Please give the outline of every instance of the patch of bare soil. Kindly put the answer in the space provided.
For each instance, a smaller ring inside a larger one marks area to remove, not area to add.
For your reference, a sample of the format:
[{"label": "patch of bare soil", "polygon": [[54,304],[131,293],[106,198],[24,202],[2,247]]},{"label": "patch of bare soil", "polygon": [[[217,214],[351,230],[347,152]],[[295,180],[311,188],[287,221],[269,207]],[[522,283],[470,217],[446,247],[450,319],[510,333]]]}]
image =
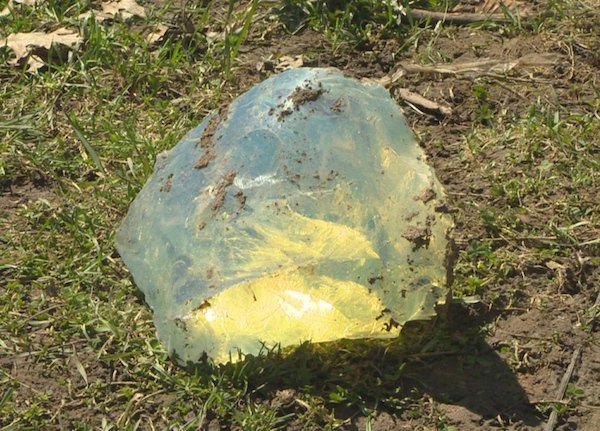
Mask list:
[{"label": "patch of bare soil", "polygon": [[29,179],[21,178],[2,184],[0,181],[0,248],[3,244],[2,231],[4,225],[22,226],[25,230],[25,223],[23,219],[19,214],[19,210],[39,201],[47,202],[51,204],[61,201],[59,197],[53,189],[52,184],[45,179],[38,176]]},{"label": "patch of bare soil", "polygon": [[108,386],[113,393],[121,391],[125,394],[130,376],[107,362],[98,360],[98,352],[89,350],[85,342],[65,343],[58,349],[54,341],[50,336],[39,347],[47,349],[42,360],[37,352],[0,358],[0,373],[10,378],[11,384],[18,393],[16,407],[25,411],[34,402],[42,408],[46,408],[54,412],[53,420],[62,425],[44,429],[74,429],[79,426],[92,427],[100,427],[102,419],[119,427],[129,415],[145,419],[152,417],[153,421],[166,429],[168,425],[162,415],[161,408],[167,405],[173,405],[180,402],[176,394],[156,392],[146,396],[136,393],[131,397],[123,396],[121,404],[116,408],[107,408],[102,397],[89,397],[88,392],[97,388],[99,392]]},{"label": "patch of bare soil", "polygon": [[[61,352],[51,348],[53,341],[51,336],[40,336],[39,340],[40,348],[50,348],[48,353],[52,366],[33,358],[37,351],[30,355],[22,354],[11,357],[0,358],[0,370],[5,376],[9,376],[19,393],[18,402],[17,407],[26,410],[31,400],[40,400],[41,405],[52,409],[61,423],[95,423],[98,417],[105,413],[100,405],[91,408],[86,401],[86,397],[81,395],[91,384],[100,386],[112,381],[111,370],[98,360],[95,353],[84,351],[85,346],[70,344],[62,347]],[[77,352],[74,348],[78,346],[81,350]]]},{"label": "patch of bare soil", "polygon": [[20,179],[4,185],[0,184],[0,215],[7,216],[23,206],[42,199],[51,201],[56,200],[57,196],[53,191],[52,186],[45,179],[35,178],[33,180],[25,179]]}]

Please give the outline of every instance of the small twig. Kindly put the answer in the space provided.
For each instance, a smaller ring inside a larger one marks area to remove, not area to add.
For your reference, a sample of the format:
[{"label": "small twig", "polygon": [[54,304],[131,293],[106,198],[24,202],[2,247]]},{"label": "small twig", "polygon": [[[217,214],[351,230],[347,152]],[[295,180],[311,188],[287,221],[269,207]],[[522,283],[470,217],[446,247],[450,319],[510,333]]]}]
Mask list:
[{"label": "small twig", "polygon": [[528,402],[532,405],[543,404],[556,404],[567,405],[568,403],[568,401],[564,400],[554,400],[550,399],[546,400],[547,399],[540,399],[542,400],[530,401]]},{"label": "small twig", "polygon": [[494,73],[489,73],[484,76],[499,79],[497,80],[502,80],[518,82],[526,83],[531,84],[551,84],[553,81],[549,79],[536,78],[528,77],[527,78],[515,76],[510,76]]},{"label": "small twig", "polygon": [[502,82],[498,78],[494,76],[493,78],[497,80],[496,84],[505,90],[509,92],[520,99],[525,101],[529,100],[524,94],[514,89],[507,85],[506,85]]},{"label": "small twig", "polygon": [[465,352],[458,350],[454,350],[450,351],[443,351],[427,352],[410,354],[405,357],[412,359],[417,359],[434,357],[445,356],[458,356],[466,354]]},{"label": "small twig", "polygon": [[438,116],[450,116],[452,113],[451,107],[443,106],[422,96],[407,89],[402,88],[398,90],[399,96],[405,101],[415,105],[422,110],[428,113]]},{"label": "small twig", "polygon": [[[581,347],[578,347],[574,352],[569,365],[561,381],[557,394],[556,399],[558,400],[562,400],[566,391],[567,387],[572,375],[578,358],[581,352]],[[558,415],[557,410],[552,410],[552,411],[544,429],[544,431],[553,431],[557,421]]]},{"label": "small twig", "polygon": [[462,25],[485,21],[499,23],[508,23],[512,21],[503,14],[462,13],[458,13],[436,12],[419,9],[409,9],[408,15],[417,20],[429,20],[433,23],[441,22],[445,22],[458,25]]},{"label": "small twig", "polygon": [[442,74],[456,75],[461,73],[474,72],[480,72],[483,70],[491,70],[499,65],[504,69],[511,67],[509,66],[504,66],[504,62],[501,60],[480,60],[482,61],[433,64],[429,65],[411,64],[401,64],[401,67],[408,73]]},{"label": "small twig", "polygon": [[34,314],[27,319],[22,322],[18,327],[20,329],[31,322],[37,317],[43,314],[53,310],[62,306],[63,305],[55,304]]},{"label": "small twig", "polygon": [[298,404],[303,407],[308,411],[312,409],[311,408],[309,404],[302,400],[298,398],[294,398],[294,401]]},{"label": "small twig", "polygon": [[[524,334],[514,333],[498,329],[496,331],[501,333],[507,335],[511,336],[515,338],[522,338],[534,340],[547,341],[549,342],[553,340],[549,337],[533,336],[534,335]],[[529,311],[529,310],[521,308],[516,310],[520,311]],[[502,309],[498,311],[503,311],[507,309]]]},{"label": "small twig", "polygon": [[[441,105],[405,88],[398,88],[398,95],[413,108],[416,112],[423,114],[427,113],[436,116],[449,116],[453,113],[450,107]],[[401,69],[395,73],[388,75],[376,80],[364,79],[363,82],[374,82],[387,88],[393,87],[395,83],[403,75],[403,70]]]},{"label": "small twig", "polygon": [[[561,381],[556,398],[558,400],[562,400],[574,370],[577,361],[583,348],[578,347],[573,354],[569,365]],[[598,306],[600,306],[600,293],[598,293],[594,304],[591,310],[591,321],[589,329],[588,327],[588,332],[593,332],[595,328],[595,318],[598,311]],[[553,431],[558,418],[558,414],[556,410],[553,409],[543,431]]]},{"label": "small twig", "polygon": [[600,291],[597,296],[594,304],[591,309],[589,320],[590,324],[590,332],[594,331],[596,323],[596,317],[598,313],[600,310]]},{"label": "small twig", "polygon": [[[514,312],[526,312],[530,311],[529,309],[521,307],[506,307],[504,308],[496,310],[499,312],[509,312],[507,313]],[[530,338],[536,338],[543,339],[545,338],[535,337],[528,337]],[[523,335],[523,337],[527,337],[528,336]],[[517,337],[520,335],[514,335]]]},{"label": "small twig", "polygon": [[[554,236],[514,236],[510,239],[521,241],[556,241],[558,238]],[[488,238],[488,240],[493,241],[507,241],[507,238],[503,237],[490,237],[492,238]]]},{"label": "small twig", "polygon": [[[489,198],[490,196],[482,193],[464,192],[456,192],[448,191],[447,193],[448,195],[461,196],[468,196],[477,197],[479,198],[484,197]],[[456,171],[455,171],[451,173],[456,173]]]},{"label": "small twig", "polygon": [[425,74],[460,75],[491,76],[500,76],[516,68],[539,67],[551,67],[561,62],[563,58],[553,53],[545,53],[541,54],[533,53],[516,58],[508,59],[482,59],[474,61],[461,61],[449,63],[438,63],[425,65],[410,63],[400,63],[398,69],[390,76],[393,83],[406,74],[420,73]]}]

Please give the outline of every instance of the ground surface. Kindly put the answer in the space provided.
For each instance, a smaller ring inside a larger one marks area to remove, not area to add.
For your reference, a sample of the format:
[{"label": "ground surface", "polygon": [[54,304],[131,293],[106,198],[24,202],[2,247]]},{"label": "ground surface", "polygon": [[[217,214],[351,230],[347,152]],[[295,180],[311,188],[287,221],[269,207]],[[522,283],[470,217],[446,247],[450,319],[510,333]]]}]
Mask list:
[{"label": "ground surface", "polygon": [[[552,409],[558,412],[557,430],[595,430],[600,422],[600,351],[594,306],[600,286],[600,10],[594,1],[540,1],[516,4],[535,16],[527,21],[507,11],[510,22],[467,25],[397,22],[398,12],[374,2],[328,2],[350,13],[326,11],[307,1],[238,3],[189,5],[145,1],[146,17],[89,22],[77,17],[90,7],[73,1],[36,8],[16,3],[12,13],[0,18],[0,38],[21,32],[74,28],[85,41],[66,58],[51,50],[39,54],[49,65],[28,73],[24,64],[13,66],[7,49],[0,55],[0,391],[0,426],[4,429],[409,429],[543,429]],[[113,248],[113,231],[150,171],[156,154],[172,145],[211,111],[277,71],[299,66],[335,66],[351,77],[375,79],[394,76],[385,82],[403,109],[446,190],[455,220],[459,252],[453,288],[457,297],[480,295],[480,303],[452,306],[434,322],[408,325],[402,338],[392,343],[357,342],[312,346],[221,367],[179,368],[169,359],[155,337],[150,314]],[[453,111],[448,116],[405,101],[402,89],[410,90]],[[576,352],[565,396],[557,400],[557,390]],[[440,66],[458,62],[480,62],[464,71],[443,71]],[[480,11],[482,2],[464,0],[458,9]],[[161,23],[169,28],[160,40],[149,39]],[[444,10],[444,2],[429,2],[435,10]],[[435,71],[414,66],[437,66]]]}]

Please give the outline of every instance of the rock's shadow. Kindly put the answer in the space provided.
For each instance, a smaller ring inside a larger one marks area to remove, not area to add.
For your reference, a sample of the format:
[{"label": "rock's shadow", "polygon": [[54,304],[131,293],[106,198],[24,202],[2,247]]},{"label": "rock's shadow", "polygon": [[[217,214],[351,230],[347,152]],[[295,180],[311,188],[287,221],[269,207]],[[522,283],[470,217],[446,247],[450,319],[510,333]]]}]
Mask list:
[{"label": "rock's shadow", "polygon": [[[304,344],[285,355],[274,351],[259,357],[248,357],[242,363],[222,365],[219,372],[238,382],[242,381],[255,396],[271,402],[282,394],[307,392],[323,398],[336,412],[336,416],[350,417],[373,408],[396,415],[416,404],[425,394],[441,403],[462,406],[481,418],[482,422],[499,416],[513,423],[520,422],[529,426],[539,426],[543,419],[531,404],[512,370],[496,352],[486,343],[479,332],[482,316],[473,316],[463,307],[453,306],[448,320],[439,318],[437,322],[412,322],[406,326],[400,338],[392,341],[357,340],[323,344]],[[483,316],[486,322],[490,316]]]},{"label": "rock's shadow", "polygon": [[504,420],[515,422],[521,421],[527,425],[534,426],[541,424],[542,418],[531,404],[525,392],[518,382],[514,374],[501,357],[488,346],[484,345],[476,354],[450,356],[427,360],[423,364],[409,363],[405,369],[406,376],[411,377],[415,387],[422,393],[428,394],[437,401],[447,404],[461,405],[486,420],[499,416]]},{"label": "rock's shadow", "polygon": [[[442,354],[423,357],[421,361],[409,361],[404,370],[405,384],[413,383],[413,387],[429,395],[438,402],[462,406],[485,419],[500,417],[504,420],[515,422],[520,421],[529,426],[539,426],[544,419],[531,403],[525,391],[521,386],[513,370],[485,340],[479,329],[483,323],[491,321],[496,317],[490,312],[481,310],[475,311],[477,307],[468,308],[456,304],[450,311],[449,318],[440,330],[452,339],[456,337],[463,338],[462,347],[454,354]],[[464,343],[465,337],[470,337],[471,342]]]}]

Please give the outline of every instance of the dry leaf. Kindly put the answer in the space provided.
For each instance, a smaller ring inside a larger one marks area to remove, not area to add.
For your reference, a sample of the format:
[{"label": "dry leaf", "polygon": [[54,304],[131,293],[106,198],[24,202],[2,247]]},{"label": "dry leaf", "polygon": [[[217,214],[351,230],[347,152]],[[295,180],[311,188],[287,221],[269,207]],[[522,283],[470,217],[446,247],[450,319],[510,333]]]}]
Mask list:
[{"label": "dry leaf", "polygon": [[476,11],[486,13],[493,13],[498,12],[501,3],[508,8],[514,3],[513,0],[505,0],[500,2],[497,0],[485,0],[477,7]]},{"label": "dry leaf", "polygon": [[38,2],[38,0],[9,0],[5,7],[1,12],[0,10],[0,17],[4,16],[8,16],[14,8],[14,4],[21,4],[29,6],[35,6]]},{"label": "dry leaf", "polygon": [[29,70],[37,70],[45,64],[38,58],[33,58],[30,54],[37,48],[42,48],[49,50],[53,44],[58,44],[70,47],[78,45],[84,39],[75,31],[63,28],[60,28],[50,33],[39,32],[19,33],[11,34],[5,39],[0,40],[0,46],[6,46],[13,50],[15,58],[9,61],[9,64],[18,65],[22,59],[28,57]]},{"label": "dry leaf", "polygon": [[88,386],[88,377],[85,368],[78,357],[76,352],[74,352],[69,361],[72,366],[74,365],[77,370],[81,376],[85,383],[86,387]]},{"label": "dry leaf", "polygon": [[535,7],[530,0],[472,0],[468,2],[461,2],[452,10],[455,12],[465,12],[486,14],[503,13],[504,8],[505,8],[512,12],[529,13],[534,11]]},{"label": "dry leaf", "polygon": [[557,262],[551,260],[551,261],[546,262],[546,265],[549,269],[554,270],[563,270],[567,268],[563,265]]},{"label": "dry leaf", "polygon": [[525,3],[523,2],[518,2],[514,0],[485,0],[476,8],[476,12],[487,13],[501,13],[504,7],[512,11],[516,10],[520,6],[519,3]]},{"label": "dry leaf", "polygon": [[79,18],[88,18],[93,15],[96,21],[103,21],[109,19],[113,19],[120,15],[123,21],[135,16],[142,17],[146,17],[145,9],[134,1],[136,0],[118,0],[116,1],[102,2],[100,11],[92,10],[80,15]]},{"label": "dry leaf", "polygon": [[12,0],[9,0],[5,8],[0,11],[0,17],[6,16],[10,15],[13,5]]},{"label": "dry leaf", "polygon": [[289,69],[293,69],[302,67],[304,63],[304,59],[302,55],[296,56],[283,56],[279,58],[278,63],[275,67],[277,71],[284,71]]},{"label": "dry leaf", "polygon": [[45,63],[39,56],[35,55],[31,55],[28,59],[27,63],[28,65],[28,71],[32,72],[37,70],[41,68],[45,65]]},{"label": "dry leaf", "polygon": [[208,40],[211,41],[221,41],[225,40],[225,38],[226,32],[222,31],[223,32],[219,32],[208,30],[210,31],[206,31],[205,35]]},{"label": "dry leaf", "polygon": [[152,44],[157,42],[161,40],[169,29],[170,28],[165,25],[161,24],[158,24],[155,30],[146,36],[146,40],[148,44]]}]

